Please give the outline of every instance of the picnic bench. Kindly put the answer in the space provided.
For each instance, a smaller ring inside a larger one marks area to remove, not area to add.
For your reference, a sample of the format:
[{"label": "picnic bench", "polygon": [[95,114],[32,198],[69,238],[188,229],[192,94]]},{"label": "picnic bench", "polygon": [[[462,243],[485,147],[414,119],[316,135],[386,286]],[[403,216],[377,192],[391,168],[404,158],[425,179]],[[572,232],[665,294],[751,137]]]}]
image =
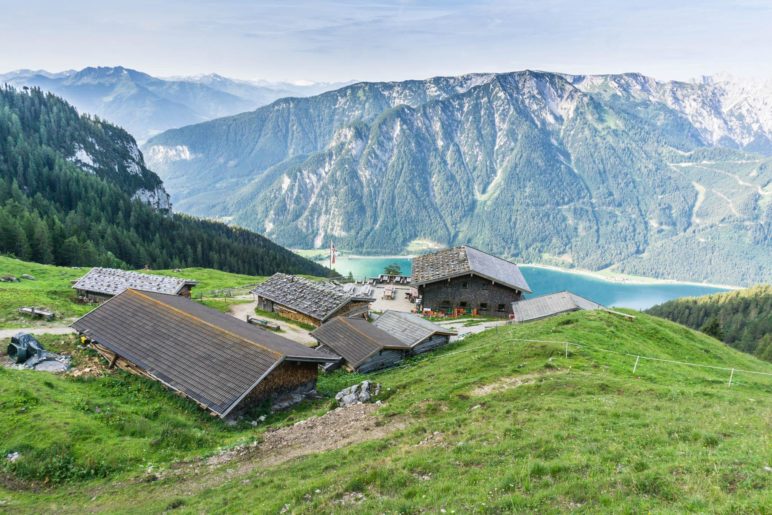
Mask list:
[{"label": "picnic bench", "polygon": [[55,319],[55,313],[49,310],[44,308],[30,307],[19,307],[18,311],[20,314],[43,318],[49,321]]},{"label": "picnic bench", "polygon": [[252,315],[246,315],[246,321],[251,324],[267,329],[274,331],[280,330],[280,326],[276,323],[271,322],[267,320],[251,316]]}]

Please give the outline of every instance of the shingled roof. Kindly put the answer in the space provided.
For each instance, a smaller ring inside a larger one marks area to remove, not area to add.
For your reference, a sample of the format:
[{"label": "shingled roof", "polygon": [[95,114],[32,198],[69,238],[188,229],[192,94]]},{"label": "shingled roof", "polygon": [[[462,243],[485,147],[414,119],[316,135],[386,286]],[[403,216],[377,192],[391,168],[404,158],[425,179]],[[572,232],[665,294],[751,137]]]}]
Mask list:
[{"label": "shingled roof", "polygon": [[72,287],[78,290],[89,291],[109,295],[116,295],[130,288],[140,290],[174,295],[180,292],[185,286],[198,284],[194,280],[141,273],[117,269],[95,267],[77,281]]},{"label": "shingled roof", "polygon": [[369,291],[355,288],[349,291],[339,284],[331,281],[312,281],[301,277],[279,273],[276,273],[266,281],[255,288],[252,293],[280,305],[287,307],[321,321],[325,321],[348,303],[352,301],[360,301],[371,302],[375,300],[371,295]]},{"label": "shingled roof", "polygon": [[457,334],[456,332],[409,313],[389,310],[380,315],[372,324],[386,332],[412,348],[436,334],[452,336]]},{"label": "shingled roof", "polygon": [[412,263],[412,277],[414,286],[418,286],[465,275],[474,274],[521,291],[531,293],[530,288],[516,264],[491,255],[469,246],[461,246],[415,257]]},{"label": "shingled roof", "polygon": [[525,322],[544,318],[562,313],[580,310],[593,310],[605,308],[604,306],[567,291],[556,293],[519,301],[512,303],[515,322]]},{"label": "shingled roof", "polygon": [[284,361],[316,362],[320,363],[333,362],[339,358],[304,346],[197,303],[181,296],[160,294],[129,289],[109,300],[72,324],[76,330],[122,358],[132,363],[169,387],[196,401],[222,417],[226,415],[275,368]]},{"label": "shingled roof", "polygon": [[385,349],[407,350],[411,348],[395,337],[377,327],[371,323],[361,318],[336,317],[310,333],[314,338],[340,356],[355,369],[373,355]]}]

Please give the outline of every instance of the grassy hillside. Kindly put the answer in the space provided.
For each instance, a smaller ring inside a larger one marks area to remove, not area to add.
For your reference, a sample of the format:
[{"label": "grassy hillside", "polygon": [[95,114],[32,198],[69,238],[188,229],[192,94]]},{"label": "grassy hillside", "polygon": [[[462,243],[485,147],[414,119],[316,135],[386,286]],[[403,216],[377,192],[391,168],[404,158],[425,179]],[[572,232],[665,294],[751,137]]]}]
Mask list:
[{"label": "grassy hillside", "polygon": [[[195,456],[219,456],[217,449],[241,441],[273,442],[274,436],[265,429],[281,426],[303,430],[296,422],[330,407],[329,395],[363,377],[338,373],[322,377],[319,387],[325,398],[269,420],[253,429],[249,424],[228,427],[154,385],[119,373],[104,377],[77,380],[9,370],[0,371],[0,391],[11,392],[0,401],[0,453],[23,452],[16,464],[5,463],[0,502],[14,512],[126,510],[139,512],[180,511],[319,512],[498,512],[515,510],[549,512],[574,510],[632,512],[704,511],[762,513],[770,502],[772,448],[769,444],[772,416],[772,376],[736,372],[732,387],[727,386],[729,371],[642,360],[633,375],[634,358],[626,353],[772,374],[772,366],[685,327],[643,314],[631,322],[603,312],[580,312],[526,325],[487,331],[396,369],[370,376],[383,384],[383,405],[376,410],[371,440],[303,457],[302,445],[289,460],[279,463],[255,450],[235,453],[232,460],[204,462],[178,461]],[[585,347],[570,346],[568,359],[562,343],[525,343],[522,339],[578,342]],[[329,436],[322,431],[303,442],[306,446]],[[28,480],[45,481],[49,484],[31,488]]]},{"label": "grassy hillside", "polygon": [[647,312],[708,333],[733,347],[768,361],[772,361],[772,285],[759,285],[751,288],[693,298],[676,299],[651,308]]},{"label": "grassy hillside", "polygon": [[[18,278],[23,274],[32,275],[36,280],[22,280],[17,283],[0,282],[0,327],[23,327],[43,324],[39,321],[18,315],[16,309],[21,306],[29,306],[44,307],[53,310],[59,318],[68,318],[80,316],[93,309],[94,305],[75,303],[75,291],[71,288],[72,282],[88,272],[89,267],[61,267],[28,262],[0,255],[0,276],[12,275]],[[199,282],[193,291],[194,295],[252,284],[262,281],[264,277],[230,273],[212,269],[200,268],[185,268],[178,271],[162,270],[144,272],[193,279]],[[211,307],[221,307],[215,302]]]}]

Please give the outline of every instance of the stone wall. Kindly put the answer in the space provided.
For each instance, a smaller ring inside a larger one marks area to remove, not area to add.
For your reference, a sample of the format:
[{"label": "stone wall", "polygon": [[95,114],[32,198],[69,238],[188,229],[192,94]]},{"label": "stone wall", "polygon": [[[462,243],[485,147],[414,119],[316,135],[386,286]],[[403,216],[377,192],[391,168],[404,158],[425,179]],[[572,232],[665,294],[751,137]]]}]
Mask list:
[{"label": "stone wall", "polygon": [[317,319],[290,309],[279,305],[274,303],[274,312],[287,319],[311,325],[317,327],[321,325],[321,322]]},{"label": "stone wall", "polygon": [[477,309],[479,315],[507,317],[512,313],[511,303],[521,299],[522,292],[477,276],[468,275],[420,286],[418,290],[422,300],[424,308],[429,308],[435,311],[445,311],[457,308],[470,309]]}]

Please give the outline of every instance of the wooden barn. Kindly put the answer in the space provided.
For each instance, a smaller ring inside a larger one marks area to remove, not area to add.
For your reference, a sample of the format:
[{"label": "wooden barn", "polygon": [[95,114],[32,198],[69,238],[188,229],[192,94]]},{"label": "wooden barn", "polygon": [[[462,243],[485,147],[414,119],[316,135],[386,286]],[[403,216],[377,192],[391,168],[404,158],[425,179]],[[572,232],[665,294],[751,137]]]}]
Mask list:
[{"label": "wooden barn", "polygon": [[410,313],[389,310],[380,315],[373,323],[376,327],[400,340],[410,348],[410,354],[420,354],[443,346],[450,342],[450,337],[456,335],[456,332],[429,321]]},{"label": "wooden barn", "polygon": [[112,298],[73,323],[72,327],[87,339],[114,366],[154,379],[223,418],[263,402],[302,397],[315,391],[319,365],[334,362],[340,358],[304,346],[183,297],[128,289]]},{"label": "wooden barn", "polygon": [[79,298],[89,302],[102,302],[129,289],[134,289],[158,293],[190,297],[192,287],[198,283],[193,280],[115,269],[95,267],[77,281],[73,286]]},{"label": "wooden barn", "polygon": [[372,295],[372,288],[368,285],[348,285],[344,286],[332,281],[314,281],[291,275],[277,273],[255,288],[252,293],[256,296],[259,309],[276,313],[286,318],[317,326],[337,316],[361,316],[366,319],[370,304],[375,300]]},{"label": "wooden barn", "polygon": [[604,306],[587,299],[568,291],[565,291],[556,293],[528,299],[518,301],[512,304],[514,322],[520,323],[542,319],[564,313],[581,310],[591,310],[604,309]]},{"label": "wooden barn", "polygon": [[412,283],[417,289],[423,309],[450,314],[475,313],[486,316],[507,317],[512,314],[512,303],[521,299],[523,294],[532,292],[516,264],[488,254],[469,246],[462,246],[420,256],[413,259],[413,270]]},{"label": "wooden barn", "polygon": [[[363,373],[390,367],[399,363],[410,350],[410,347],[395,337],[380,329],[363,318],[336,317],[310,333],[319,343],[318,349],[326,353],[331,353],[341,357],[340,363],[350,370]],[[331,371],[336,365],[326,367]]]}]

